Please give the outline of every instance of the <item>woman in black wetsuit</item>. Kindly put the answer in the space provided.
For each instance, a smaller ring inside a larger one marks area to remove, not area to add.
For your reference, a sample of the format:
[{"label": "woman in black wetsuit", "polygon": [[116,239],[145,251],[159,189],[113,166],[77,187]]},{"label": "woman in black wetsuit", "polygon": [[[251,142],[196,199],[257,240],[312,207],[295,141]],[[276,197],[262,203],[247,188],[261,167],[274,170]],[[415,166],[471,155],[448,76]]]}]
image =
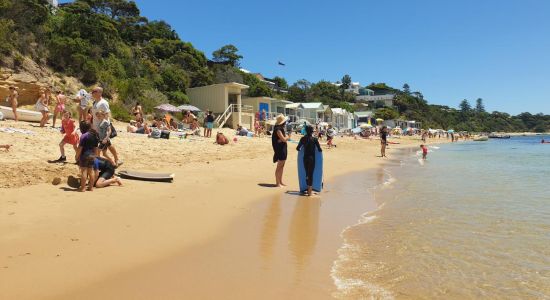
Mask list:
[{"label": "woman in black wetsuit", "polygon": [[306,180],[308,188],[307,191],[307,195],[312,196],[313,175],[315,167],[315,148],[317,148],[321,153],[322,151],[321,147],[317,138],[313,137],[313,127],[307,125],[306,130],[306,135],[301,138],[296,150],[299,151],[304,147],[304,154],[303,161],[306,172]]},{"label": "woman in black wetsuit", "polygon": [[287,136],[285,133],[285,125],[287,121],[286,117],[281,114],[277,116],[272,136],[272,146],[274,151],[273,162],[278,164],[275,171],[276,185],[278,187],[282,187],[286,186],[282,181],[283,172],[285,163],[287,158],[287,141],[290,140],[290,131]]}]

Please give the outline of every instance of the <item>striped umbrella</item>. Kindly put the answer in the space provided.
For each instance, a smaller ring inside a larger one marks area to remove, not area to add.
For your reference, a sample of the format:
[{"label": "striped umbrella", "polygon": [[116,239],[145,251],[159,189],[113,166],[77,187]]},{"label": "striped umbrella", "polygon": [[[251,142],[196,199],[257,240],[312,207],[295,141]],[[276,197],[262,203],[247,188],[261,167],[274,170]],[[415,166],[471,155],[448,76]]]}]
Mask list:
[{"label": "striped umbrella", "polygon": [[157,106],[154,108],[160,111],[167,112],[180,112],[181,110],[172,105],[167,103],[168,104],[162,104],[158,106]]}]

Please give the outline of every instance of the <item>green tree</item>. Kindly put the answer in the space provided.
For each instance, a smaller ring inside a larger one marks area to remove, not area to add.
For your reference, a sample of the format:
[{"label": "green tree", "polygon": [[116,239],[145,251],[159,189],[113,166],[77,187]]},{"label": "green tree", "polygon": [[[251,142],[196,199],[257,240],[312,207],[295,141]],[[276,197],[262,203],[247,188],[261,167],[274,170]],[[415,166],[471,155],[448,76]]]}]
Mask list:
[{"label": "green tree", "polygon": [[408,95],[410,94],[410,87],[406,82],[403,86],[403,92]]},{"label": "green tree", "polygon": [[376,111],[374,116],[377,118],[382,118],[380,119],[388,120],[397,119],[399,116],[399,114],[395,109],[391,108],[381,108]]},{"label": "green tree", "polygon": [[234,67],[239,67],[240,65],[240,60],[244,57],[238,54],[238,48],[233,45],[229,44],[224,46],[217,50],[212,53],[213,59],[215,62],[226,63]]},{"label": "green tree", "polygon": [[468,101],[469,100],[465,99],[464,100],[463,99],[459,105],[459,107],[462,113],[469,113],[471,110],[471,106]]},{"label": "green tree", "polygon": [[476,101],[476,112],[480,113],[484,113],[485,112],[485,108],[483,103],[483,99],[482,98],[478,98]]},{"label": "green tree", "polygon": [[347,74],[343,76],[341,80],[341,87],[343,87],[343,89],[349,89],[351,87],[352,81],[351,76]]},{"label": "green tree", "polygon": [[276,84],[276,86],[283,89],[287,89],[288,88],[288,84],[286,80],[282,77],[276,76],[271,80]]}]

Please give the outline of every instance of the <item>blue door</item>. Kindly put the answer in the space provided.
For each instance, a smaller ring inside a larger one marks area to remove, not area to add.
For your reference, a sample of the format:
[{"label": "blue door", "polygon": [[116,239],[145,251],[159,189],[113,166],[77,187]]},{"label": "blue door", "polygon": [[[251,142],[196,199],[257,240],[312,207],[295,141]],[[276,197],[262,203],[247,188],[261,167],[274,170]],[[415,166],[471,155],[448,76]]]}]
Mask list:
[{"label": "blue door", "polygon": [[[267,117],[270,111],[269,108],[269,104],[267,103],[262,103],[260,102],[259,104],[260,120],[264,121]],[[264,113],[265,111],[265,115]]]}]

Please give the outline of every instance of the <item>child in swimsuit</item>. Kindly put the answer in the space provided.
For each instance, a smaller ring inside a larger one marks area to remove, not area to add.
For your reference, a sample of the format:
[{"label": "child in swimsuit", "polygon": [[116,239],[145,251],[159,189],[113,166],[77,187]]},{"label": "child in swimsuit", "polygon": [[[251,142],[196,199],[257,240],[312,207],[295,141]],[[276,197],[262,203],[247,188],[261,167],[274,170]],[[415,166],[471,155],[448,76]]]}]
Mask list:
[{"label": "child in swimsuit", "polygon": [[56,105],[54,110],[52,127],[55,127],[57,116],[57,115],[62,116],[64,116],[66,98],[62,91],[58,90],[55,98],[56,100]]},{"label": "child in swimsuit", "polygon": [[64,132],[64,136],[62,140],[59,144],[61,155],[57,162],[65,162],[66,160],[64,145],[68,144],[72,145],[76,154],[79,138],[79,137],[75,130],[75,120],[73,120],[71,112],[65,111],[63,115],[61,131],[62,135]]},{"label": "child in swimsuit", "polygon": [[425,160],[427,156],[428,152],[428,148],[424,145],[420,145],[420,147],[422,150],[422,159],[424,159]]}]

